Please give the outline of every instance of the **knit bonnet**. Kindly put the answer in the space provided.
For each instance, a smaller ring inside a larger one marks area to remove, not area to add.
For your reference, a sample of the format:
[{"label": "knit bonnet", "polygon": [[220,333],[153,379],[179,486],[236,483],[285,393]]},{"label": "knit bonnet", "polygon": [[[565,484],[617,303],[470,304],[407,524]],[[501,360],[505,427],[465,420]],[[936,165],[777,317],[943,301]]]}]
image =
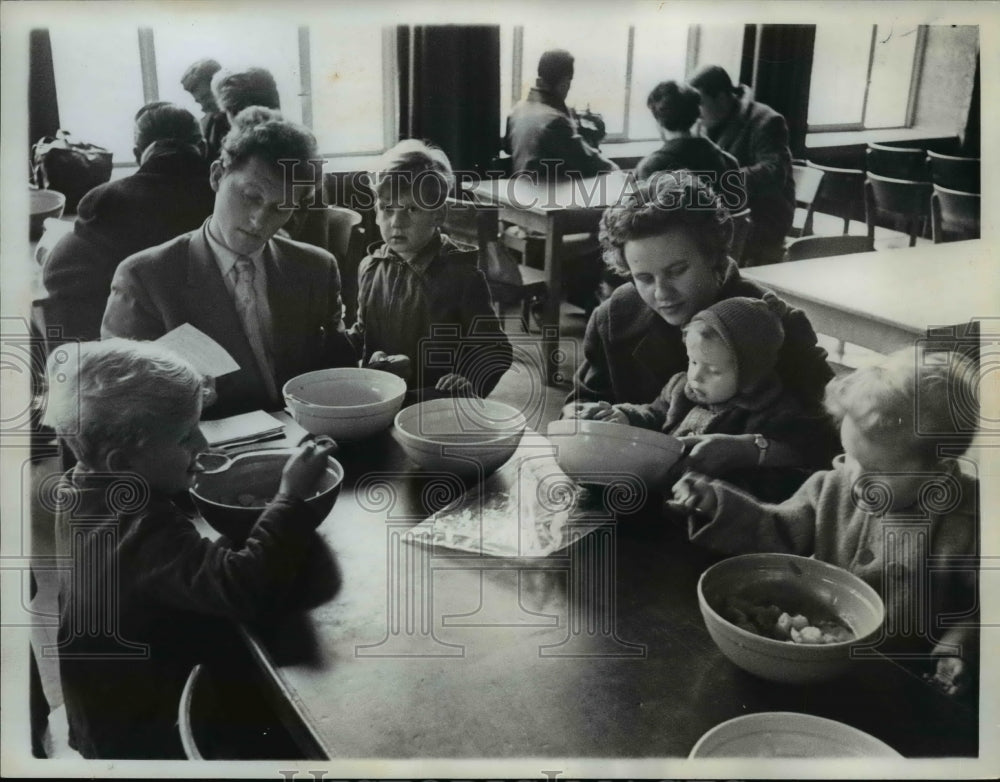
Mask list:
[{"label": "knit bonnet", "polygon": [[740,390],[747,390],[754,387],[774,370],[784,339],[784,330],[778,312],[783,304],[772,294],[765,294],[764,300],[745,297],[736,297],[724,299],[699,312],[691,319],[691,323],[701,321],[718,333],[724,343],[735,356]]}]

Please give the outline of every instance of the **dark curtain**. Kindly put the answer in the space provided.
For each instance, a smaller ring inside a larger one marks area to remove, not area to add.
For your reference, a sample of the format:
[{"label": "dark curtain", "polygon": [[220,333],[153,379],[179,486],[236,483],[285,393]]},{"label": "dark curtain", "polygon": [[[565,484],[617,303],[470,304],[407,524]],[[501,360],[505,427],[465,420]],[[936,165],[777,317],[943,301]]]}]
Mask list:
[{"label": "dark curtain", "polygon": [[422,138],[437,144],[446,152],[455,170],[485,171],[500,148],[500,26],[448,26],[400,27],[397,39],[400,76],[400,138]]},{"label": "dark curtain", "polygon": [[980,100],[980,60],[977,54],[976,67],[970,107],[961,144],[961,155],[971,157],[980,157],[981,129]]},{"label": "dark curtain", "polygon": [[771,107],[785,117],[789,128],[790,146],[793,158],[804,158],[811,74],[815,41],[815,25],[761,25],[756,33],[760,38],[754,91],[757,100]]},{"label": "dark curtain", "polygon": [[53,136],[60,127],[50,37],[47,29],[30,30],[29,46],[28,103],[29,136],[28,141],[31,146],[44,136]]}]

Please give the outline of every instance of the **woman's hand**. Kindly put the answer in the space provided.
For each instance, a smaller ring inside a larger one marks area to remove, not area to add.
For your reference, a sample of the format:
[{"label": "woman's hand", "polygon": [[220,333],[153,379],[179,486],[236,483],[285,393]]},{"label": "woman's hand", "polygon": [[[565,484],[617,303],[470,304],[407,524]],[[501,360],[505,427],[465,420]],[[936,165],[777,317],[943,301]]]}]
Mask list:
[{"label": "woman's hand", "polygon": [[623,424],[628,424],[628,418],[621,411],[616,409],[609,403],[604,401],[597,402],[573,403],[564,406],[562,413],[563,418],[575,418],[587,420],[597,420]]},{"label": "woman's hand", "polygon": [[411,363],[409,357],[403,354],[396,354],[390,355],[382,351],[374,351],[370,357],[366,366],[369,368],[389,372],[398,376],[405,380],[409,378],[411,371]]},{"label": "woman's hand", "polygon": [[735,470],[756,467],[758,460],[758,450],[751,435],[706,434],[683,437],[679,438],[686,448],[686,465],[693,470],[714,476],[720,476]]},{"label": "woman's hand", "polygon": [[305,499],[315,494],[317,482],[326,468],[328,456],[335,450],[336,444],[328,438],[324,438],[319,441],[310,440],[302,444],[289,459],[283,470],[278,493],[301,499]]},{"label": "woman's hand", "polygon": [[673,487],[673,499],[667,501],[666,505],[670,509],[684,515],[698,514],[710,517],[714,516],[716,509],[716,496],[711,486],[711,482],[706,476],[691,472],[686,472]]},{"label": "woman's hand", "polygon": [[470,395],[474,394],[474,390],[470,381],[462,375],[455,373],[449,373],[438,380],[435,386],[436,390],[441,392],[455,394],[466,394]]}]

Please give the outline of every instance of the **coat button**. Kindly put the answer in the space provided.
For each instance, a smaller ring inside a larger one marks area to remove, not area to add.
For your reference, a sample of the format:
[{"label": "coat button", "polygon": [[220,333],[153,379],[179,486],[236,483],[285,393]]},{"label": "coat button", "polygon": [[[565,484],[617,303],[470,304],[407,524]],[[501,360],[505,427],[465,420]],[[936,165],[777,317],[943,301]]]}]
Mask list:
[{"label": "coat button", "polygon": [[861,550],[858,556],[858,560],[859,564],[863,565],[867,565],[874,561],[875,556],[872,550],[866,548]]}]

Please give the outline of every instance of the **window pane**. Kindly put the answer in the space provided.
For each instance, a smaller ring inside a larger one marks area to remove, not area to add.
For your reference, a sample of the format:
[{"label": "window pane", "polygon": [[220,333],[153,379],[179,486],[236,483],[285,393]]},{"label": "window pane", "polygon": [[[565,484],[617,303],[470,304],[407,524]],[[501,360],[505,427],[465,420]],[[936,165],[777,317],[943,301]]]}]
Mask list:
[{"label": "window pane", "polygon": [[177,103],[201,117],[201,110],[191,96],[181,87],[180,80],[183,73],[192,62],[207,57],[217,60],[224,69],[238,70],[253,66],[267,69],[274,77],[277,84],[283,116],[299,123],[302,117],[298,38],[296,24],[273,20],[256,21],[251,18],[241,18],[238,25],[203,18],[198,20],[177,14],[176,18],[157,22],[153,29],[160,99]]},{"label": "window pane", "polygon": [[650,139],[659,138],[659,127],[646,105],[648,95],[659,82],[670,80],[683,81],[685,77],[688,31],[687,25],[662,23],[654,24],[646,22],[636,26],[634,44],[632,78],[632,87],[629,110],[630,114],[629,136],[633,139]]},{"label": "window pane", "polygon": [[713,64],[721,66],[726,69],[734,83],[738,82],[740,73],[744,35],[744,25],[699,25],[697,60],[695,64],[695,70],[703,65]]},{"label": "window pane", "polygon": [[376,25],[354,27],[339,23],[335,25],[313,24],[310,31],[314,128],[322,154],[376,152],[383,150],[383,108],[382,29]]},{"label": "window pane", "polygon": [[143,104],[143,95],[137,29],[130,25],[116,25],[106,20],[101,25],[100,36],[95,36],[89,26],[52,26],[50,32],[57,96],[61,126],[78,140],[100,145],[112,150],[114,163],[134,163],[132,118]]},{"label": "window pane", "polygon": [[879,24],[876,29],[876,39],[865,119],[865,127],[872,128],[899,127],[906,124],[910,88],[918,30],[914,25],[903,28]]},{"label": "window pane", "polygon": [[809,126],[861,124],[869,56],[871,44],[871,27],[866,25],[817,25],[811,80],[808,119]]},{"label": "window pane", "polygon": [[560,48],[570,51],[575,57],[574,78],[567,100],[567,105],[581,111],[588,107],[603,116],[608,134],[622,134],[624,125],[624,103],[628,32],[628,25],[624,22],[599,21],[594,19],[569,23],[562,16],[551,19],[551,24],[526,25],[524,31],[524,51],[522,68],[523,96],[535,84],[538,60],[543,52],[549,49]]}]

